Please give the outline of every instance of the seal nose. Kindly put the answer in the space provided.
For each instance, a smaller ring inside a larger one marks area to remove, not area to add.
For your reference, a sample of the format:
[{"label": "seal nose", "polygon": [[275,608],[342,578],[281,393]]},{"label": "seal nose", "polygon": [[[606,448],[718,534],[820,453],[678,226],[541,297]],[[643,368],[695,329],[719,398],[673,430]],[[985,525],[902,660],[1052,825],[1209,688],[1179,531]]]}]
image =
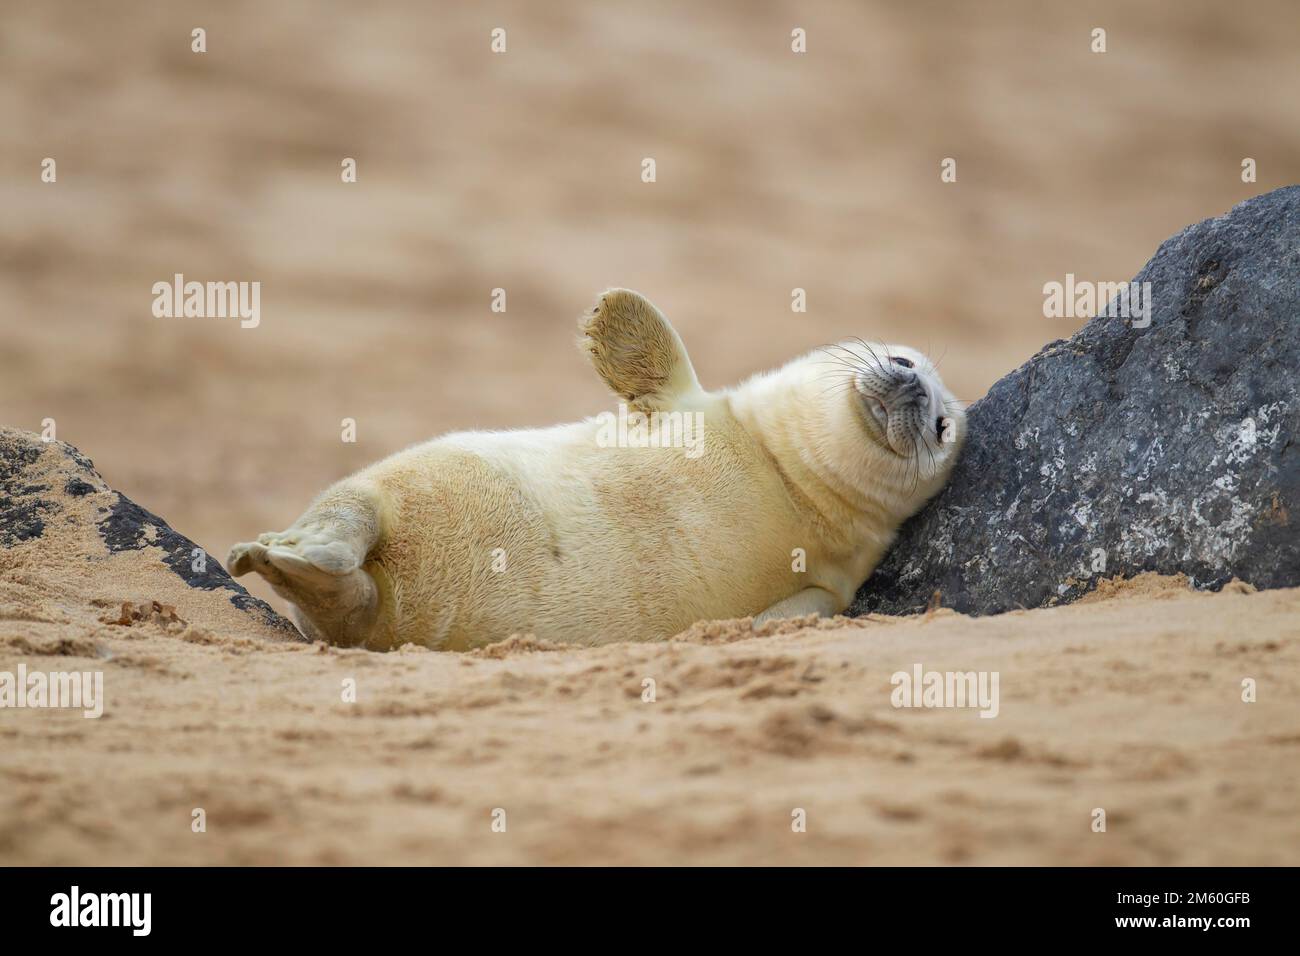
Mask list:
[{"label": "seal nose", "polygon": [[911,404],[922,405],[928,400],[929,393],[925,383],[914,369],[894,366],[892,370],[894,374],[893,391],[890,404],[895,407]]}]

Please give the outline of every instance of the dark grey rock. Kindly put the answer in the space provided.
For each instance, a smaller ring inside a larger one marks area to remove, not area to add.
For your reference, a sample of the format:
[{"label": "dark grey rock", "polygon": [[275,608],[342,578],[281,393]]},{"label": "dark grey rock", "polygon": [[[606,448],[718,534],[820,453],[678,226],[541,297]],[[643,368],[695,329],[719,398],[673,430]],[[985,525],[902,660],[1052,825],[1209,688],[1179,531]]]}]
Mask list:
[{"label": "dark grey rock", "polygon": [[0,548],[9,548],[42,538],[49,523],[55,520],[78,521],[71,512],[82,510],[81,503],[86,502],[96,516],[93,529],[73,538],[89,558],[96,551],[109,554],[155,548],[161,550],[161,564],[195,590],[228,592],[230,605],[290,637],[299,637],[295,626],[231,578],[216,559],[207,554],[201,563],[194,560],[195,553],[203,551],[194,542],[172,529],[167,522],[110,488],[94,467],[93,462],[65,442],[45,442],[37,434],[9,428],[0,428]]},{"label": "dark grey rock", "polygon": [[1235,577],[1261,588],[1300,585],[1300,468],[1298,375],[1300,371],[1300,186],[1290,186],[1244,202],[1225,215],[1187,228],[1165,242],[1134,281],[1151,283],[1150,327],[1099,314],[1068,341],[1055,341],[998,383],[969,410],[970,439],[948,487],[903,527],[895,547],[858,594],[850,613],[915,611],[940,590],[943,605],[965,613],[984,614],[1072,601],[1092,589],[1100,578],[1150,571],[1187,574],[1196,587],[1216,589]]},{"label": "dark grey rock", "polygon": [[0,546],[9,547],[18,542],[38,538],[43,534],[48,507],[43,508],[40,500],[27,490],[28,485],[26,469],[40,456],[40,448],[22,443],[11,444],[6,441],[0,447]]}]

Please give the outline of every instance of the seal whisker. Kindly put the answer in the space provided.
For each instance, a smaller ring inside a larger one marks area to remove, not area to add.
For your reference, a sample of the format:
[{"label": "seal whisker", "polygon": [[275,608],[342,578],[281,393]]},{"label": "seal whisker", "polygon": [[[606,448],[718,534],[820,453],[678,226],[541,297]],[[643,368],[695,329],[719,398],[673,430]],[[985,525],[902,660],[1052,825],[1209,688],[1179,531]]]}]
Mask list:
[{"label": "seal whisker", "polygon": [[822,378],[830,378],[837,384],[854,384],[857,376],[860,370],[846,368],[829,370]]},{"label": "seal whisker", "polygon": [[[837,358],[842,361],[846,361],[861,371],[870,371],[864,357],[839,344],[824,345],[818,349],[831,358]],[[838,349],[838,352],[832,352],[831,349]]]},{"label": "seal whisker", "polygon": [[937,464],[935,460],[933,451],[927,438],[924,444],[928,457],[930,461],[931,473],[937,470]]},{"label": "seal whisker", "polygon": [[847,382],[842,382],[831,386],[819,393],[818,398],[824,398],[831,395],[842,393],[846,393],[850,391],[855,391],[856,387],[852,381]]},{"label": "seal whisker", "polygon": [[842,355],[834,353],[824,348],[819,350],[827,357],[821,360],[821,364],[831,364],[835,363],[858,372],[866,372],[870,370],[860,357],[849,353]]},{"label": "seal whisker", "polygon": [[820,361],[816,364],[829,365],[837,365],[855,372],[864,372],[869,370],[864,367],[839,357],[833,356]]},{"label": "seal whisker", "polygon": [[918,444],[919,439],[915,431],[913,434],[913,457],[915,460],[915,467],[912,491],[914,492],[918,486],[920,481],[920,473],[921,467]]},{"label": "seal whisker", "polygon": [[937,373],[946,356],[948,349],[946,345],[940,358],[932,363],[934,369]]},{"label": "seal whisker", "polygon": [[[886,363],[881,360],[873,345],[864,341],[859,337],[854,337],[854,340],[865,349],[871,356],[877,367],[882,374],[886,374]],[[886,353],[888,357],[888,351],[886,348]]]}]

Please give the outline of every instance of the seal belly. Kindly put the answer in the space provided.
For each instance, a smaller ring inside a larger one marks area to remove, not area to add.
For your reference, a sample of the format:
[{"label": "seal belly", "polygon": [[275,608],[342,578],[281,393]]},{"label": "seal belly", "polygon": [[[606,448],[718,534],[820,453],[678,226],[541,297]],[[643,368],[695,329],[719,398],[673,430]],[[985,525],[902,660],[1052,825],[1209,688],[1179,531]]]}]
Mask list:
[{"label": "seal belly", "polygon": [[383,637],[369,645],[395,647],[409,641],[438,649],[461,650],[525,632],[556,642],[583,643],[664,638],[700,619],[751,615],[799,587],[790,562],[790,549],[799,546],[796,521],[769,514],[758,520],[748,504],[774,499],[776,478],[738,443],[749,439],[737,429],[715,428],[702,454],[692,460],[679,449],[601,448],[589,423],[552,429],[451,436],[383,461],[363,475],[383,488],[386,504],[383,539],[370,556],[383,592]]}]

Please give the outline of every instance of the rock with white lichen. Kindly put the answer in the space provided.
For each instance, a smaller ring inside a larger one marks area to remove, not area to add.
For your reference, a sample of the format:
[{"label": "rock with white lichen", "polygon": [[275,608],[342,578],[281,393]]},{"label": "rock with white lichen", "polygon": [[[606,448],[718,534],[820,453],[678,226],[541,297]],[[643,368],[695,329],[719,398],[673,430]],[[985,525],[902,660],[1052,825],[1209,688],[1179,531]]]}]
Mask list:
[{"label": "rock with white lichen", "polygon": [[969,410],[970,438],[948,487],[903,527],[892,551],[857,595],[851,613],[901,613],[925,608],[937,590],[944,606],[974,615],[1069,602],[1092,590],[1099,579],[1151,571],[1186,574],[1197,587],[1215,589],[1235,577],[1261,588],[1300,585],[1300,395],[1300,186],[1289,186],[1244,202],[1223,216],[1191,226],[1166,241],[1133,281],[1150,284],[1150,315],[1136,320],[1098,316],[1069,340],[1054,342],[998,383]]}]

